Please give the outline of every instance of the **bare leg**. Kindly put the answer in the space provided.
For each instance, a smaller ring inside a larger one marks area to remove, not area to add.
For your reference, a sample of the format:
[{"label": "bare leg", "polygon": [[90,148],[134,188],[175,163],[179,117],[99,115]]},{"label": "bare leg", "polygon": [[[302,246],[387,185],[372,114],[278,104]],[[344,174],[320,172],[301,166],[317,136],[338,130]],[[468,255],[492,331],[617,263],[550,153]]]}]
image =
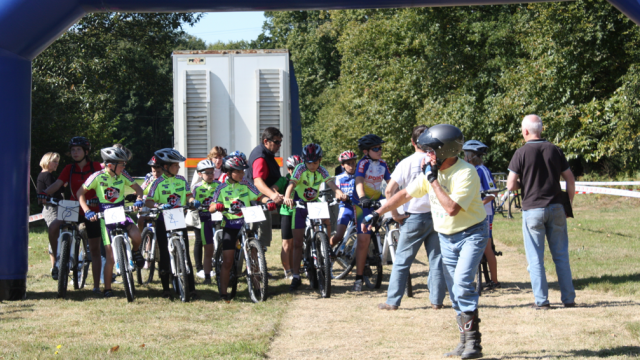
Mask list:
[{"label": "bare leg", "polygon": [[282,245],[281,256],[281,260],[284,270],[287,271],[291,269],[293,250],[293,239],[283,239]]},{"label": "bare leg", "polygon": [[365,265],[371,237],[370,234],[358,234],[356,254],[356,264],[357,268],[356,275],[363,275],[364,267]]},{"label": "bare leg", "polygon": [[490,271],[491,275],[491,281],[495,283],[498,283],[497,271],[497,261],[495,255],[493,251],[492,243],[493,239],[489,238],[487,245],[485,249],[484,254],[486,256]]},{"label": "bare leg", "polygon": [[223,262],[221,270],[220,280],[221,284],[221,295],[227,295],[227,289],[230,279],[230,275],[231,269],[233,265],[233,261],[235,252],[235,250],[224,250],[223,253]]},{"label": "bare leg", "polygon": [[[52,252],[54,258],[54,260],[57,255],[57,245],[60,229],[61,224],[62,225],[63,221],[59,220],[54,220],[50,225],[48,229],[48,232],[49,242],[51,246]],[[55,259],[54,261],[54,266],[55,264]]]},{"label": "bare leg", "polygon": [[[111,245],[105,245],[106,261],[104,272],[104,278],[105,290],[110,290],[111,288],[112,277],[114,262],[113,251]],[[100,273],[98,270],[98,277]],[[99,255],[99,250],[98,253]]]},{"label": "bare leg", "polygon": [[[206,244],[204,247],[204,253],[203,268],[205,275],[211,273],[212,267],[212,261],[214,250],[214,245],[212,244]],[[226,259],[225,262],[223,263],[226,263]],[[233,261],[233,259],[230,260]]]},{"label": "bare leg", "polygon": [[330,240],[330,244],[332,247],[336,245],[341,242],[343,238],[347,228],[347,227],[348,226],[339,224],[340,225],[337,225],[336,233],[332,236]]},{"label": "bare leg", "polygon": [[132,224],[130,226],[129,224],[128,234],[132,244],[132,250],[134,251],[138,251],[140,247],[141,243],[141,234],[138,228]]},{"label": "bare leg", "polygon": [[304,229],[293,229],[293,261],[291,265],[291,268],[293,275],[300,275],[300,267],[302,259],[302,254],[304,234]]},{"label": "bare leg", "polygon": [[[92,259],[92,271],[94,283],[94,288],[100,288],[100,277],[102,269],[102,258],[100,252],[100,243],[102,240],[102,238],[92,238],[88,240]],[[111,278],[108,279],[111,281]]]}]

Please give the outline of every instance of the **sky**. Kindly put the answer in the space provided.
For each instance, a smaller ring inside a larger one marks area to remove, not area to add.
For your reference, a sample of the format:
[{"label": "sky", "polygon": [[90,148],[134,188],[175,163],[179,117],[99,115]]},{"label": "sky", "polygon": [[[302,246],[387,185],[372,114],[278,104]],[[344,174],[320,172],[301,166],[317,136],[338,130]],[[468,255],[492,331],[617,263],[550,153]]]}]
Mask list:
[{"label": "sky", "polygon": [[245,40],[254,40],[262,31],[262,26],[265,19],[263,12],[212,12],[205,13],[203,17],[195,26],[191,27],[187,26],[184,30],[189,34],[196,36],[204,40],[208,44],[214,43],[219,40],[223,42]]}]

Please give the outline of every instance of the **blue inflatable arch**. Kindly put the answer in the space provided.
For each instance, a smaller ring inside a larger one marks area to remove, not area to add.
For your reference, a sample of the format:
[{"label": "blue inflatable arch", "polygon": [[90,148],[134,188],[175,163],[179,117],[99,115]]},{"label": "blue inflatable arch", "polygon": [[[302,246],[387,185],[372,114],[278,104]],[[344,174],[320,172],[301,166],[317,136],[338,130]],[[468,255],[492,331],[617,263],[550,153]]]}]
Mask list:
[{"label": "blue inflatable arch", "polygon": [[[214,0],[0,0],[0,120],[4,137],[0,143],[0,167],[4,172],[5,187],[0,188],[0,198],[5,205],[0,210],[0,299],[22,299],[26,294],[26,279],[28,267],[28,225],[31,101],[31,61],[50,44],[88,12],[183,12],[297,10],[449,6],[503,4],[523,2],[516,0],[316,0],[236,0],[232,1]],[[640,25],[640,4],[635,0],[608,0],[636,23]],[[543,2],[538,0],[528,2]]]}]

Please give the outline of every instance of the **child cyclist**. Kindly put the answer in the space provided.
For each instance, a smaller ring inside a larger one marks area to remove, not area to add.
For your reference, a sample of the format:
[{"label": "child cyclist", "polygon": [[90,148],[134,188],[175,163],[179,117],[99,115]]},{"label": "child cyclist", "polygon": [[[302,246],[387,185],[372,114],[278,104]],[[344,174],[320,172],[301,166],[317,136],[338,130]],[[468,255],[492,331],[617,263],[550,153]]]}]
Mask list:
[{"label": "child cyclist", "polygon": [[[126,164],[129,159],[129,154],[123,149],[114,146],[101,149],[101,155],[104,161],[105,168],[92,174],[78,191],[77,196],[86,218],[93,222],[98,221],[96,213],[90,209],[86,202],[86,194],[91,190],[95,191],[100,203],[100,211],[124,205],[125,186],[129,186],[136,191],[137,198],[133,208],[139,208],[143,206],[143,192],[140,186],[136,184],[133,178],[124,171]],[[104,219],[99,219],[107,259],[104,269],[104,298],[114,296],[111,287],[114,260],[111,245],[111,238],[110,231],[115,229],[118,224],[105,224]],[[139,268],[144,266],[144,259],[139,249],[141,241],[140,232],[131,219],[127,216],[125,221],[119,224],[125,226],[131,240],[133,258]]]},{"label": "child cyclist", "polygon": [[330,242],[332,248],[338,244],[343,238],[347,227],[349,223],[354,217],[353,207],[351,205],[350,199],[355,188],[356,154],[352,151],[348,150],[340,154],[338,158],[344,171],[340,174],[336,176],[335,181],[336,186],[340,189],[343,194],[339,207],[339,212],[338,216],[336,233],[331,237]]},{"label": "child cyclist", "polygon": [[[308,202],[312,202],[317,201],[319,195],[318,190],[321,184],[326,182],[331,189],[336,192],[336,197],[340,199],[344,196],[331,179],[330,175],[326,169],[320,165],[323,153],[320,145],[312,143],[304,147],[302,153],[303,163],[298,165],[295,169],[291,178],[284,197],[284,202],[286,206],[293,209],[292,226],[293,232],[293,261],[292,266],[293,278],[290,287],[290,291],[295,291],[301,284],[301,279],[299,274],[302,257],[302,252],[304,232],[308,213],[307,209],[296,208],[295,202],[299,201]],[[327,220],[327,233],[331,232],[330,226]]]},{"label": "child cyclist", "polygon": [[204,247],[204,260],[203,264],[204,276],[204,284],[211,284],[211,279],[212,261],[214,250],[215,223],[212,221],[211,214],[208,209],[213,200],[213,196],[220,184],[215,178],[215,174],[216,166],[213,161],[207,159],[200,161],[197,165],[196,170],[197,174],[202,180],[193,187],[193,195],[194,199],[200,202],[208,210],[199,210],[200,221],[201,223],[200,232],[202,244]]},{"label": "child cyclist", "polygon": [[[162,167],[156,163],[155,155],[153,156],[148,163],[149,166],[151,166],[151,172],[145,175],[145,179],[141,187],[143,191],[143,197],[145,200],[148,195],[149,190],[151,186],[163,173]],[[138,216],[138,229],[142,232],[146,221],[148,217],[146,216]]]},{"label": "child cyclist", "polygon": [[[285,278],[289,279],[293,279],[293,274],[291,269],[291,265],[293,261],[293,242],[292,221],[293,209],[283,204],[280,208],[281,222],[281,233],[282,241],[281,260],[285,273]],[[286,179],[285,190],[278,192],[282,193],[286,192],[286,188],[296,166],[302,163],[302,158],[298,155],[293,155],[287,159],[287,164],[288,174],[283,178],[280,179]]]},{"label": "child cyclist", "polygon": [[384,195],[381,190],[382,180],[390,181],[390,173],[387,165],[385,161],[381,159],[383,141],[379,136],[372,134],[368,134],[358,140],[358,147],[362,150],[364,154],[363,158],[359,161],[356,167],[355,180],[355,190],[352,194],[352,200],[357,222],[356,279],[354,284],[353,291],[359,292],[362,288],[364,268],[370,243],[371,231],[362,232],[361,224],[364,218],[372,212],[371,206],[373,201],[384,199]]},{"label": "child cyclist", "polygon": [[222,267],[220,277],[220,296],[225,302],[230,303],[229,295],[226,293],[237,242],[238,234],[244,224],[244,220],[242,212],[242,208],[251,206],[251,201],[259,201],[263,203],[267,203],[268,210],[272,211],[276,209],[276,204],[267,197],[262,195],[255,186],[244,179],[245,170],[249,168],[243,153],[235,153],[225,157],[223,165],[223,170],[227,175],[225,182],[218,187],[214,194],[209,210],[210,212],[221,211],[219,212],[228,211],[223,214],[222,231],[222,246],[223,256]]},{"label": "child cyclist", "polygon": [[[492,173],[483,163],[483,156],[488,152],[488,146],[477,140],[469,140],[463,145],[463,149],[465,156],[464,160],[473,165],[478,173],[480,178],[481,192],[487,192],[491,190],[497,191]],[[494,250],[492,235],[492,225],[494,216],[494,204],[495,194],[488,193],[481,198],[487,214],[488,232],[488,241],[484,253],[488,263],[491,275],[491,280],[487,287],[489,290],[501,287],[497,275],[497,262]]]},{"label": "child cyclist", "polygon": [[[190,190],[189,184],[183,176],[177,175],[180,168],[179,163],[187,160],[177,151],[170,148],[165,148],[155,152],[154,154],[157,164],[162,166],[163,174],[152,184],[147,196],[145,205],[152,208],[157,203],[159,208],[164,209],[178,208],[189,204],[196,208],[200,207],[200,202],[194,199]],[[164,218],[161,214],[156,221],[156,234],[160,257],[160,275],[163,289],[162,298],[173,298],[169,286],[169,281],[171,273],[167,233]],[[195,290],[193,270],[189,251],[186,251],[187,265],[189,269],[188,282],[189,297],[194,300],[198,298]],[[189,249],[189,239],[188,239],[186,228],[174,230],[182,233],[185,248]]]}]

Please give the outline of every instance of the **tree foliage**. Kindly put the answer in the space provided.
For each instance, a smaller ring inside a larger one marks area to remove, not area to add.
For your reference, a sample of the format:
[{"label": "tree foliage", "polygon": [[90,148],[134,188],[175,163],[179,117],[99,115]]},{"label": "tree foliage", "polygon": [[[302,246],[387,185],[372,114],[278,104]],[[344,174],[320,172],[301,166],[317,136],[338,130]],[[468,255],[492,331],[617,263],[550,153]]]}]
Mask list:
[{"label": "tree foliage", "polygon": [[544,136],[561,147],[577,171],[629,172],[639,169],[638,139],[640,128],[636,114],[640,99],[637,91],[640,84],[638,57],[640,34],[637,26],[604,0],[581,0],[574,2],[440,8],[290,12],[268,13],[262,43],[274,47],[286,47],[291,51],[301,92],[301,107],[305,141],[319,141],[331,158],[346,149],[353,149],[357,138],[367,133],[376,133],[387,140],[385,157],[391,160],[411,154],[410,129],[417,124],[451,123],[462,128],[467,139],[478,139],[490,146],[489,165],[496,171],[504,171],[514,151],[521,145],[520,123],[525,114],[536,113],[544,119]]},{"label": "tree foliage", "polygon": [[120,141],[134,153],[134,157],[128,168],[132,174],[144,174],[147,170],[146,164],[155,149],[172,146],[173,120],[173,95],[171,54],[174,49],[185,44],[189,39],[180,28],[184,23],[192,24],[199,20],[200,14],[145,14],[98,13],[87,15],[57,40],[33,61],[32,125],[32,175],[40,171],[38,164],[42,155],[50,150],[63,154],[62,165],[72,161],[66,154],[68,140],[74,136],[86,136],[93,143],[93,158],[99,159],[99,149]]}]

